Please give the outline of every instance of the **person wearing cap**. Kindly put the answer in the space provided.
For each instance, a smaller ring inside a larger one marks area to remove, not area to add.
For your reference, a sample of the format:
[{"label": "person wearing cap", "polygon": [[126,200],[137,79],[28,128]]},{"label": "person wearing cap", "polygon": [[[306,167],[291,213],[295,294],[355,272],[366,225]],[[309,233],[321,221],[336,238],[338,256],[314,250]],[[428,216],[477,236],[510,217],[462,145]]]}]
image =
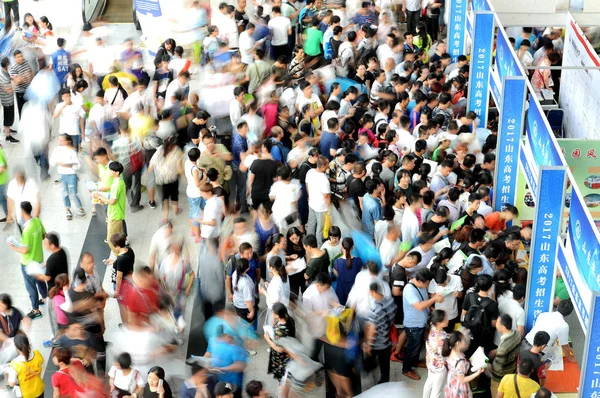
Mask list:
[{"label": "person wearing cap", "polygon": [[575,362],[576,360],[572,349],[569,344],[569,325],[564,318],[571,314],[574,308],[571,300],[564,300],[559,303],[557,310],[552,312],[544,312],[539,315],[533,327],[525,337],[521,349],[528,349],[532,348],[537,331],[546,331],[550,336],[550,343],[543,351],[547,355],[550,347],[554,345],[556,341],[561,345],[563,353],[569,362]]},{"label": "person wearing cap", "polygon": [[458,137],[444,132],[440,134],[439,133],[438,137],[438,146],[433,153],[432,160],[439,163],[446,159],[447,150],[450,146],[451,142]]},{"label": "person wearing cap", "polygon": [[214,394],[215,398],[232,398],[235,396],[241,396],[241,389],[238,395],[238,388],[234,385],[230,383],[220,382],[216,384],[214,390]]}]

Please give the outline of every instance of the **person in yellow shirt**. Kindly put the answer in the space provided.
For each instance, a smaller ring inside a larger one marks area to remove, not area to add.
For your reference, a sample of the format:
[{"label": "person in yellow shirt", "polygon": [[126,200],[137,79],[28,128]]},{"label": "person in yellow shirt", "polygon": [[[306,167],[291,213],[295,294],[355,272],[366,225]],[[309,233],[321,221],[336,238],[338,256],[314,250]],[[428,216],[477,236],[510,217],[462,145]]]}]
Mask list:
[{"label": "person in yellow shirt", "polygon": [[154,119],[145,112],[142,103],[136,103],[133,107],[134,112],[129,119],[129,126],[131,139],[143,143],[146,136],[150,131],[155,130],[155,124]]},{"label": "person in yellow shirt", "polygon": [[42,373],[43,357],[37,349],[32,352],[28,338],[23,334],[19,334],[14,339],[14,344],[18,352],[19,356],[10,362],[10,365],[7,371],[8,375],[8,386],[13,387],[18,386],[21,392],[21,396],[25,398],[30,398],[43,397],[44,393],[44,383],[41,377]]},{"label": "person in yellow shirt", "polygon": [[536,393],[540,389],[540,385],[529,377],[533,369],[533,363],[530,358],[525,358],[520,361],[518,368],[518,374],[509,374],[504,376],[501,381],[498,389],[497,398],[514,398],[529,397]]}]

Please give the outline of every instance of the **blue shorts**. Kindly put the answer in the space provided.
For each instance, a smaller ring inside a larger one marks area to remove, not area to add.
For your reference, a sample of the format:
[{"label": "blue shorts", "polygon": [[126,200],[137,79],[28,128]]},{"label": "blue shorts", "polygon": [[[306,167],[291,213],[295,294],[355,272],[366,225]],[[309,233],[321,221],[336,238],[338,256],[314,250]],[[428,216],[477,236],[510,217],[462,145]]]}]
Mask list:
[{"label": "blue shorts", "polygon": [[[193,220],[199,218],[201,214],[201,202],[205,199],[201,197],[195,198],[188,197],[189,205],[189,218]],[[199,226],[200,224],[196,221],[194,221],[193,224],[195,226]]]}]

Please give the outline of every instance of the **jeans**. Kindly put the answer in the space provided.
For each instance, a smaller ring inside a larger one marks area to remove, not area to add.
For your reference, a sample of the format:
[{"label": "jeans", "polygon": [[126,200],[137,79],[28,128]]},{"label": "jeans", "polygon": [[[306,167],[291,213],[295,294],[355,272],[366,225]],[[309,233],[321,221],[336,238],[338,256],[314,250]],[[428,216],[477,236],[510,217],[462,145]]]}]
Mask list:
[{"label": "jeans", "polygon": [[323,242],[323,228],[325,219],[327,212],[316,212],[311,208],[309,207],[308,221],[306,225],[307,234],[313,234],[316,236],[319,248]]},{"label": "jeans", "polygon": [[47,150],[47,148],[43,150],[38,154],[33,156],[35,160],[38,165],[39,165],[40,169],[40,177],[42,181],[43,181],[49,178],[49,160]]},{"label": "jeans", "polygon": [[246,194],[247,188],[247,174],[239,169],[239,167],[233,166],[233,174],[232,178],[229,182],[230,186],[230,204],[240,204],[242,213],[247,212]]},{"label": "jeans", "polygon": [[79,153],[79,150],[81,142],[81,135],[77,134],[78,135],[71,135],[70,133],[70,138],[72,139],[74,148],[76,153]]},{"label": "jeans", "polygon": [[62,185],[62,189],[63,201],[66,208],[70,208],[71,206],[70,196],[73,196],[76,208],[82,208],[82,204],[78,196],[78,187],[77,174],[60,174],[60,180]]},{"label": "jeans", "polygon": [[372,349],[370,355],[366,360],[371,366],[373,369],[375,366],[375,360],[377,360],[379,365],[381,377],[377,384],[389,382],[390,378],[390,365],[391,345],[389,347],[379,350]]},{"label": "jeans", "polygon": [[[23,278],[25,283],[25,287],[30,299],[31,305],[33,310],[39,310],[39,302],[40,296],[44,299],[48,296],[47,287],[46,283],[37,280],[26,272],[26,266],[20,265]],[[39,289],[39,295],[37,294]]]},{"label": "jeans", "polygon": [[434,373],[428,370],[428,375],[423,390],[423,398],[444,398],[444,391],[446,383],[447,377],[447,371],[445,368],[442,372]]},{"label": "jeans", "polygon": [[421,14],[421,10],[413,11],[408,10],[406,11],[407,31],[409,32],[413,32],[411,33],[416,34],[416,26],[419,22]]},{"label": "jeans", "polygon": [[7,184],[0,184],[0,205],[2,208],[5,214],[5,218],[8,214],[7,203],[6,193],[6,190]]},{"label": "jeans", "polygon": [[402,369],[402,373],[410,372],[414,366],[418,365],[420,351],[423,341],[425,328],[411,328],[405,327],[405,329],[407,340],[404,348],[405,354]]},{"label": "jeans", "polygon": [[124,182],[126,186],[129,203],[130,207],[135,207],[139,206],[141,198],[141,182],[142,168],[136,172],[132,173],[124,173]]}]

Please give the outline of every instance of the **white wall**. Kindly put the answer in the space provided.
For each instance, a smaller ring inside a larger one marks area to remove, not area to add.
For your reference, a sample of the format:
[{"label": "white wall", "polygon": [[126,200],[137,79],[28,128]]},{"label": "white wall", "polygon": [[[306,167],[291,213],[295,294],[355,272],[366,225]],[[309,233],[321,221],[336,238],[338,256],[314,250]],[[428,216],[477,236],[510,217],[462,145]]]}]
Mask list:
[{"label": "white wall", "polygon": [[511,13],[515,12],[522,13],[555,13],[557,8],[557,0],[491,0],[492,3],[497,13],[509,12]]}]

